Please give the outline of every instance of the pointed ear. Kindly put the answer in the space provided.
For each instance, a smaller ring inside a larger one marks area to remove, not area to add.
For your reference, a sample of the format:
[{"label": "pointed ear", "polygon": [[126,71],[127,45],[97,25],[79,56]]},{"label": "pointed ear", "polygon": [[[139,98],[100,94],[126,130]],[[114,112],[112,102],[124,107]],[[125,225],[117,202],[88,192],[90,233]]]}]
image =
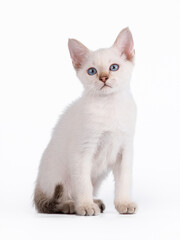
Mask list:
[{"label": "pointed ear", "polygon": [[119,34],[114,43],[113,47],[115,47],[119,50],[120,54],[125,54],[128,60],[132,60],[133,56],[134,58],[135,53],[134,48],[134,44],[131,32],[130,32],[129,28],[126,28],[122,30]]},{"label": "pointed ear", "polygon": [[86,48],[83,44],[78,41],[74,39],[69,39],[68,44],[68,46],[71,58],[75,69],[77,70],[82,66],[83,62],[86,58],[89,51],[88,48]]}]

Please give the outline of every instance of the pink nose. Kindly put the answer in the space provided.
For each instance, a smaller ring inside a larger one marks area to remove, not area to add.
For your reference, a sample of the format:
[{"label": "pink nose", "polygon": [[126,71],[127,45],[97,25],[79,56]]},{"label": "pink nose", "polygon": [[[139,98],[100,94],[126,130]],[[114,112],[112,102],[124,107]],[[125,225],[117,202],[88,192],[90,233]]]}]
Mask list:
[{"label": "pink nose", "polygon": [[108,79],[108,78],[107,74],[106,76],[101,76],[100,75],[99,80],[105,83]]}]

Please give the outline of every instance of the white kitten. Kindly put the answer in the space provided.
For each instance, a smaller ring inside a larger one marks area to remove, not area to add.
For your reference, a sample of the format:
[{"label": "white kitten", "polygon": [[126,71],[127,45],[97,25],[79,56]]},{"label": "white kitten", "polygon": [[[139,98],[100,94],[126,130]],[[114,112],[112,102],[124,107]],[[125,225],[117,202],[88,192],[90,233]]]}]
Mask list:
[{"label": "white kitten", "polygon": [[38,211],[44,213],[76,213],[80,215],[96,215],[103,211],[105,207],[101,200],[93,200],[93,195],[95,195],[102,181],[108,173],[112,170],[115,178],[115,206],[119,213],[134,213],[136,208],[135,204],[131,202],[131,172],[133,153],[133,138],[135,125],[136,111],[136,107],[130,91],[130,79],[133,68],[134,52],[132,35],[128,28],[121,31],[112,47],[95,51],[90,51],[78,41],[73,39],[69,39],[69,49],[73,64],[78,77],[84,86],[84,94],[70,106],[61,117],[56,126],[53,133],[52,138],[45,151],[42,157],[38,175],[34,198],[35,205]]}]

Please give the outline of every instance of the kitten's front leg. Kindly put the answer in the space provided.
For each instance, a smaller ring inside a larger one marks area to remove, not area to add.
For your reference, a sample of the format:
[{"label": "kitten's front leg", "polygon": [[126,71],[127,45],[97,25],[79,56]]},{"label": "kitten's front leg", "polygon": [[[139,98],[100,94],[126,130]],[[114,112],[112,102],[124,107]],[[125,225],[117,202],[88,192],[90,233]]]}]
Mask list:
[{"label": "kitten's front leg", "polygon": [[100,214],[100,209],[97,204],[93,201],[93,188],[91,180],[91,171],[92,163],[93,151],[87,151],[87,153],[80,154],[80,155],[76,157],[75,162],[73,165],[72,180],[72,184],[74,193],[75,203],[75,210],[78,215],[89,216],[96,215]]},{"label": "kitten's front leg", "polygon": [[113,170],[115,181],[115,201],[114,199],[115,206],[118,212],[122,214],[131,214],[135,213],[136,209],[136,204],[131,201],[131,187],[132,169],[133,149],[133,145],[132,143],[128,143],[124,148],[121,155],[119,155]]}]

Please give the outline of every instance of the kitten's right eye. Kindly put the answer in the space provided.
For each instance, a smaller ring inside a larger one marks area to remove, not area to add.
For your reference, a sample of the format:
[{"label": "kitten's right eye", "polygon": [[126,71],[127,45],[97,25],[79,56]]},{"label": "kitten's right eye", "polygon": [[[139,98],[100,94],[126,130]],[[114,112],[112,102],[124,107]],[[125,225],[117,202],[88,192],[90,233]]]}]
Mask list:
[{"label": "kitten's right eye", "polygon": [[96,69],[92,67],[93,68],[89,68],[87,71],[88,74],[90,75],[94,75],[98,72],[97,71]]}]

